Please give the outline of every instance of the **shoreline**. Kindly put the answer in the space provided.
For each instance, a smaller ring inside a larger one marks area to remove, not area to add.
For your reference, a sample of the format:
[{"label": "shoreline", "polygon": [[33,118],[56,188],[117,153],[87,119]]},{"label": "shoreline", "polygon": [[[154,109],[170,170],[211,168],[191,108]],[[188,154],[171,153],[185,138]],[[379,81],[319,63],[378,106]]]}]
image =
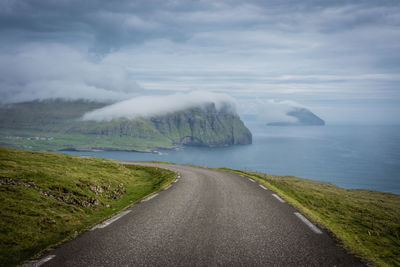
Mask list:
[{"label": "shoreline", "polygon": [[172,150],[177,148],[181,148],[183,146],[173,146],[169,147],[154,147],[147,149],[143,150],[133,149],[122,149],[114,148],[100,147],[83,149],[75,148],[67,148],[55,150],[48,150],[48,152],[65,152],[63,151],[70,152],[101,152],[114,151],[129,152],[148,153],[156,153],[158,149],[159,150]]}]

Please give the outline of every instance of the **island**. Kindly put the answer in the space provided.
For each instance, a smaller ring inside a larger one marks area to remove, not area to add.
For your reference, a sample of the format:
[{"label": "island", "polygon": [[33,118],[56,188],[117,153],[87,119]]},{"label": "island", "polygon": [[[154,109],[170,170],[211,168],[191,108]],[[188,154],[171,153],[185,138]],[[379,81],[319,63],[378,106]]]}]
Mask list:
[{"label": "island", "polygon": [[321,126],[325,125],[325,121],[313,113],[309,110],[305,108],[294,107],[291,111],[287,112],[286,115],[294,118],[297,120],[294,122],[275,122],[267,123],[268,126]]}]

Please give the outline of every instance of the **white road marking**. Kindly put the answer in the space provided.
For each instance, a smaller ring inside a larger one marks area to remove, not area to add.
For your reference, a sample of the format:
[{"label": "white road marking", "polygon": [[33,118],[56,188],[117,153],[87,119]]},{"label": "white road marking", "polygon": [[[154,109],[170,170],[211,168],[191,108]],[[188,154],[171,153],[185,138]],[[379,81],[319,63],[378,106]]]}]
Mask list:
[{"label": "white road marking", "polygon": [[107,227],[107,226],[121,218],[131,212],[131,210],[126,210],[109,219],[93,227],[91,230],[92,231],[99,228],[103,228]]},{"label": "white road marking", "polygon": [[150,200],[157,196],[159,194],[157,193],[155,194],[154,194],[142,200],[141,202],[145,202]]},{"label": "white road marking", "polygon": [[169,189],[172,185],[171,183],[170,185],[163,189],[165,190]]},{"label": "white road marking", "polygon": [[259,186],[265,190],[266,190],[268,189],[264,186],[260,184]]},{"label": "white road marking", "polygon": [[247,179],[251,181],[251,182],[255,182],[253,179],[249,178]]},{"label": "white road marking", "polygon": [[241,175],[239,176],[243,177],[245,176]]},{"label": "white road marking", "polygon": [[285,203],[285,201],[276,194],[272,194],[272,196],[273,196],[279,201],[282,203]]},{"label": "white road marking", "polygon": [[38,267],[49,261],[55,257],[57,256],[55,255],[51,255],[47,256],[42,259],[29,262],[21,266],[26,267]]},{"label": "white road marking", "polygon": [[314,232],[318,234],[322,234],[322,231],[313,224],[306,218],[301,214],[298,212],[294,212],[295,215],[303,222]]},{"label": "white road marking", "polygon": [[178,182],[179,179],[175,179],[174,183]]}]

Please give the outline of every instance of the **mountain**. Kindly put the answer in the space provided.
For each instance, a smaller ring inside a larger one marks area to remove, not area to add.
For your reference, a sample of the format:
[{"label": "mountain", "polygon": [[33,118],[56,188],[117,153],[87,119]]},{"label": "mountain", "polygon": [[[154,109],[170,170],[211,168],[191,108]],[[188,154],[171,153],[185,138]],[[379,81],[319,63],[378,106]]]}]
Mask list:
[{"label": "mountain", "polygon": [[325,125],[325,121],[320,118],[309,110],[304,108],[294,108],[293,110],[289,111],[286,115],[293,117],[298,120],[296,121],[298,122],[275,122],[269,123],[266,125],[273,126],[321,126]]},{"label": "mountain", "polygon": [[108,150],[125,150],[150,151],[159,148],[168,148],[185,145],[190,146],[224,146],[242,144],[250,144],[252,140],[252,135],[236,113],[227,107],[217,109],[213,103],[206,104],[202,107],[193,107],[180,111],[152,117],[131,119],[122,118],[109,121],[88,121],[80,119],[86,113],[106,106],[110,103],[103,103],[84,101],[45,100],[21,103],[10,105],[4,105],[0,107],[0,144],[23,148],[46,150],[91,150],[95,149]]}]

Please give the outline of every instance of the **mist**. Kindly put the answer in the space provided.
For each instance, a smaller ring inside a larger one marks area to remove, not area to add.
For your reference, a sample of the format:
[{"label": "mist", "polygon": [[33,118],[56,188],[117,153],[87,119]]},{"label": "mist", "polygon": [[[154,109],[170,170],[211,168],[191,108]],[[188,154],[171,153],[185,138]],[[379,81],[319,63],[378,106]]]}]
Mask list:
[{"label": "mist", "polygon": [[140,117],[148,117],[167,114],[193,107],[203,107],[208,104],[214,103],[217,110],[221,110],[223,108],[228,108],[230,111],[235,112],[236,100],[228,95],[208,92],[194,91],[195,92],[183,93],[177,93],[169,95],[140,96],[112,104],[103,108],[92,111],[85,114],[82,119],[84,120],[107,121],[120,118],[134,119]]},{"label": "mist", "polygon": [[98,101],[119,101],[145,93],[143,88],[135,81],[127,68],[121,65],[118,60],[111,60],[107,57],[97,61],[79,49],[61,44],[44,44],[30,43],[17,48],[12,54],[0,54],[0,92],[2,96],[0,102],[5,103],[12,103],[59,98],[69,100],[84,99]]}]

